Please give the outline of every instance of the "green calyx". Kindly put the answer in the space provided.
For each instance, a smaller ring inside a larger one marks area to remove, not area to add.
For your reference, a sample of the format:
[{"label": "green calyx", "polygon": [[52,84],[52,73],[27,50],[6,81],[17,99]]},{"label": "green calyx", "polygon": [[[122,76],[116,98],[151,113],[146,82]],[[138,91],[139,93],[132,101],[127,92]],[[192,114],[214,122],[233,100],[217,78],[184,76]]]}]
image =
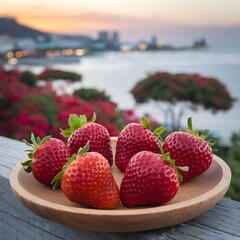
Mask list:
[{"label": "green calyx", "polygon": [[[152,131],[152,132],[160,141],[164,141],[163,140],[161,135],[165,132],[166,128],[163,126],[161,126]],[[151,123],[151,119],[149,122],[145,117],[142,117],[141,122],[142,126],[146,128],[147,129],[149,129]]]},{"label": "green calyx", "polygon": [[189,167],[187,166],[183,166],[181,167],[176,165],[175,160],[174,160],[171,158],[169,153],[166,153],[162,155],[163,159],[167,161],[175,170],[177,173],[179,180],[180,184],[182,183],[183,179],[182,175],[179,172],[179,170],[187,172],[189,171]]},{"label": "green calyx", "polygon": [[64,130],[61,129],[61,134],[65,137],[69,138],[73,132],[82,127],[88,123],[92,123],[95,122],[96,118],[96,114],[94,112],[92,119],[89,121],[88,121],[86,116],[84,115],[79,115],[79,116],[75,114],[70,114],[68,121],[69,127],[71,127]]},{"label": "green calyx", "polygon": [[142,117],[141,122],[142,126],[148,129],[150,127],[151,121],[149,121],[144,117]]},{"label": "green calyx", "polygon": [[30,173],[32,170],[32,159],[38,147],[42,145],[49,140],[52,136],[46,136],[42,139],[40,139],[40,137],[35,138],[34,134],[32,132],[30,137],[31,143],[23,139],[23,142],[28,146],[32,148],[30,150],[26,150],[27,153],[28,151],[28,157],[29,159],[22,163],[21,163],[24,169],[27,173]]},{"label": "green calyx", "polygon": [[187,130],[180,129],[180,131],[188,133],[200,138],[203,140],[211,147],[214,145],[215,145],[216,141],[212,140],[213,139],[206,140],[206,139],[209,135],[210,133],[208,129],[203,130],[201,134],[199,134],[199,133],[197,130],[193,129],[192,120],[192,119],[190,116],[187,121],[188,126]]},{"label": "green calyx", "polygon": [[82,156],[89,151],[90,145],[89,140],[86,145],[78,150],[77,154],[73,154],[70,158],[68,158],[66,163],[63,167],[61,171],[54,177],[51,183],[52,186],[53,184],[53,188],[54,190],[56,189],[60,186],[61,182],[61,180],[65,171],[70,164],[77,159]]},{"label": "green calyx", "polygon": [[187,172],[189,171],[189,167],[187,166],[177,166],[174,159],[172,159],[169,152],[165,153],[164,152],[163,146],[163,142],[161,138],[159,145],[160,150],[162,158],[170,164],[175,170],[177,174],[180,184],[182,183],[183,179],[182,175],[179,172],[179,170]]},{"label": "green calyx", "polygon": [[163,142],[162,135],[165,131],[166,129],[166,127],[162,126],[159,127],[154,130],[153,129],[153,134],[162,142]]}]

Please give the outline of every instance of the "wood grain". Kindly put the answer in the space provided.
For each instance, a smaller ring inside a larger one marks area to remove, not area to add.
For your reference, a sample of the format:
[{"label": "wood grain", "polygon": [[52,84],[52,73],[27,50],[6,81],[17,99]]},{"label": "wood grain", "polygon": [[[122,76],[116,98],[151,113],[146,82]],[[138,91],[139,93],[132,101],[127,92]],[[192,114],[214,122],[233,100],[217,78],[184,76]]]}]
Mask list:
[{"label": "wood grain", "polygon": [[[214,206],[224,195],[228,189],[231,178],[231,173],[229,168],[224,161],[215,156],[213,162],[210,168],[203,174],[192,181],[182,185],[174,199],[162,206],[150,207],[125,208],[121,203],[116,210],[99,210],[87,208],[71,202],[64,196],[60,189],[54,191],[49,187],[44,186],[36,181],[31,174],[27,174],[19,162],[13,170],[10,177],[10,181],[12,189],[17,198],[29,209],[38,215],[52,221],[73,227],[94,231],[125,232],[147,230],[167,227],[181,223],[196,217]],[[120,185],[123,175],[114,165],[112,171],[118,185]],[[117,139],[112,139],[113,150]]]}]

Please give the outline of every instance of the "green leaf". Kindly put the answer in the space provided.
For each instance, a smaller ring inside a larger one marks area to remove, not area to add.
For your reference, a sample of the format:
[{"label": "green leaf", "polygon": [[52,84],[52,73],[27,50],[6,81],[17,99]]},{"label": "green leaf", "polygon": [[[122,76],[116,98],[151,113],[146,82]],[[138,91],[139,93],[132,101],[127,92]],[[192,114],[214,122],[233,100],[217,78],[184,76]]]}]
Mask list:
[{"label": "green leaf", "polygon": [[22,166],[28,166],[32,164],[32,160],[28,160],[26,161],[21,163]]},{"label": "green leaf", "polygon": [[34,158],[33,157],[33,154],[32,151],[28,153],[29,160],[30,159]]},{"label": "green leaf", "polygon": [[67,138],[69,138],[73,132],[74,131],[70,128],[63,130],[61,128],[61,135],[62,135]]},{"label": "green leaf", "polygon": [[71,157],[67,159],[67,161],[66,166],[63,167],[66,167],[73,161],[77,159],[77,155],[75,152]]},{"label": "green leaf", "polygon": [[200,138],[204,139],[209,136],[209,131],[210,130],[207,129],[203,130],[203,131],[200,136]]},{"label": "green leaf", "polygon": [[214,146],[217,142],[217,140],[213,140],[211,139],[207,141],[207,143],[210,147]]},{"label": "green leaf", "polygon": [[82,156],[84,154],[89,151],[90,146],[90,142],[88,141],[86,145],[78,150],[77,156]]},{"label": "green leaf", "polygon": [[148,129],[150,124],[150,122],[148,122],[148,120],[144,117],[142,117],[141,122],[142,126]]},{"label": "green leaf", "polygon": [[26,172],[29,173],[32,171],[32,160],[28,160],[22,163],[21,164]]},{"label": "green leaf", "polygon": [[159,136],[163,133],[165,132],[166,128],[167,127],[162,126],[157,128],[153,131],[153,134],[158,137]]},{"label": "green leaf", "polygon": [[53,185],[53,190],[54,190],[60,187],[61,183],[60,179],[59,181],[55,182]]},{"label": "green leaf", "polygon": [[28,166],[23,169],[28,173],[31,173],[32,171],[32,166]]},{"label": "green leaf", "polygon": [[76,130],[81,127],[81,122],[79,118],[76,114],[70,114],[68,121],[68,123],[71,129],[72,128],[74,130]]},{"label": "green leaf", "polygon": [[186,172],[190,171],[189,170],[189,167],[187,166],[176,166],[176,168],[175,168],[177,171],[178,177],[181,185],[182,181],[183,183],[183,178],[181,174],[180,175],[179,170]]},{"label": "green leaf", "polygon": [[38,144],[37,143],[34,135],[32,131],[31,133],[31,138],[30,138],[34,146]]},{"label": "green leaf", "polygon": [[187,121],[188,127],[190,131],[193,131],[192,120],[192,119],[190,116]]},{"label": "green leaf", "polygon": [[96,116],[95,111],[91,120],[88,122],[92,123],[96,121]]},{"label": "green leaf", "polygon": [[40,143],[41,145],[45,143],[46,142],[51,139],[52,135],[48,135],[50,136],[45,136],[41,141]]},{"label": "green leaf", "polygon": [[41,142],[41,141],[40,137],[37,137],[36,140],[37,144],[40,144]]},{"label": "green leaf", "polygon": [[197,130],[193,130],[193,134],[198,137],[199,137],[199,132]]},{"label": "green leaf", "polygon": [[187,166],[177,166],[177,169],[182,171],[187,172],[189,171],[189,167]]},{"label": "green leaf", "polygon": [[53,179],[51,183],[52,186],[53,184],[53,188],[55,191],[56,188],[60,186],[61,180],[65,171],[65,169],[64,169],[60,171]]},{"label": "green leaf", "polygon": [[29,143],[27,140],[23,139],[22,140],[24,143],[32,148],[33,146],[33,144]]},{"label": "green leaf", "polygon": [[181,174],[177,171],[177,174],[180,184],[183,182],[183,178]]},{"label": "green leaf", "polygon": [[87,117],[84,115],[80,115],[79,119],[80,121],[80,125],[82,126],[87,123]]}]

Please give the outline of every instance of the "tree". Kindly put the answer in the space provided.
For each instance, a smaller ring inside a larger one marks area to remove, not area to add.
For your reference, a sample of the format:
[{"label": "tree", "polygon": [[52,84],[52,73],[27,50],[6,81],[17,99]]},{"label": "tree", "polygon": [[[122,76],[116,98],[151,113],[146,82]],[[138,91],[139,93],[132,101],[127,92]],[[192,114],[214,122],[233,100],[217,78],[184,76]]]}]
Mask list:
[{"label": "tree", "polygon": [[137,103],[146,103],[152,100],[164,114],[166,123],[167,123],[170,116],[170,122],[172,129],[176,129],[180,127],[180,122],[186,108],[197,109],[197,106],[201,106],[206,109],[210,109],[214,113],[219,110],[227,110],[231,108],[234,100],[224,85],[215,78],[207,78],[197,74],[173,74],[165,72],[157,72],[138,82],[131,91],[134,98]]}]

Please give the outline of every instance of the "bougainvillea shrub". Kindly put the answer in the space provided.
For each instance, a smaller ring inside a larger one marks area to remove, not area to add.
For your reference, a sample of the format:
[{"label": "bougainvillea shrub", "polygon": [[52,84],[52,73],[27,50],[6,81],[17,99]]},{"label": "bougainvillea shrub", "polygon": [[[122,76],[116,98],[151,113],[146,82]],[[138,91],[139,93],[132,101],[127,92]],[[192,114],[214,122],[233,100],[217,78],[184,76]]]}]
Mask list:
[{"label": "bougainvillea shrub", "polygon": [[[28,84],[28,81],[22,81],[21,77],[27,73],[16,70],[7,71],[2,67],[0,67],[0,135],[6,136],[12,138],[19,139],[29,139],[30,132],[33,132],[36,136],[43,137],[46,135],[51,135],[63,139],[65,138],[60,133],[60,128],[65,129],[68,125],[68,118],[70,114],[74,113],[79,115],[82,114],[86,115],[88,119],[92,118],[94,111],[97,116],[96,122],[103,124],[112,136],[117,136],[123,125],[125,125],[133,120],[128,115],[127,111],[119,111],[116,104],[110,101],[95,98],[90,100],[82,99],[78,96],[66,95],[68,94],[59,95],[53,90],[53,86],[51,82],[47,82],[43,85],[33,84]],[[37,76],[32,73],[30,74],[36,81],[40,80],[43,81],[45,76],[49,80],[49,76],[60,77],[67,75],[62,71],[47,69],[44,72]]]}]

